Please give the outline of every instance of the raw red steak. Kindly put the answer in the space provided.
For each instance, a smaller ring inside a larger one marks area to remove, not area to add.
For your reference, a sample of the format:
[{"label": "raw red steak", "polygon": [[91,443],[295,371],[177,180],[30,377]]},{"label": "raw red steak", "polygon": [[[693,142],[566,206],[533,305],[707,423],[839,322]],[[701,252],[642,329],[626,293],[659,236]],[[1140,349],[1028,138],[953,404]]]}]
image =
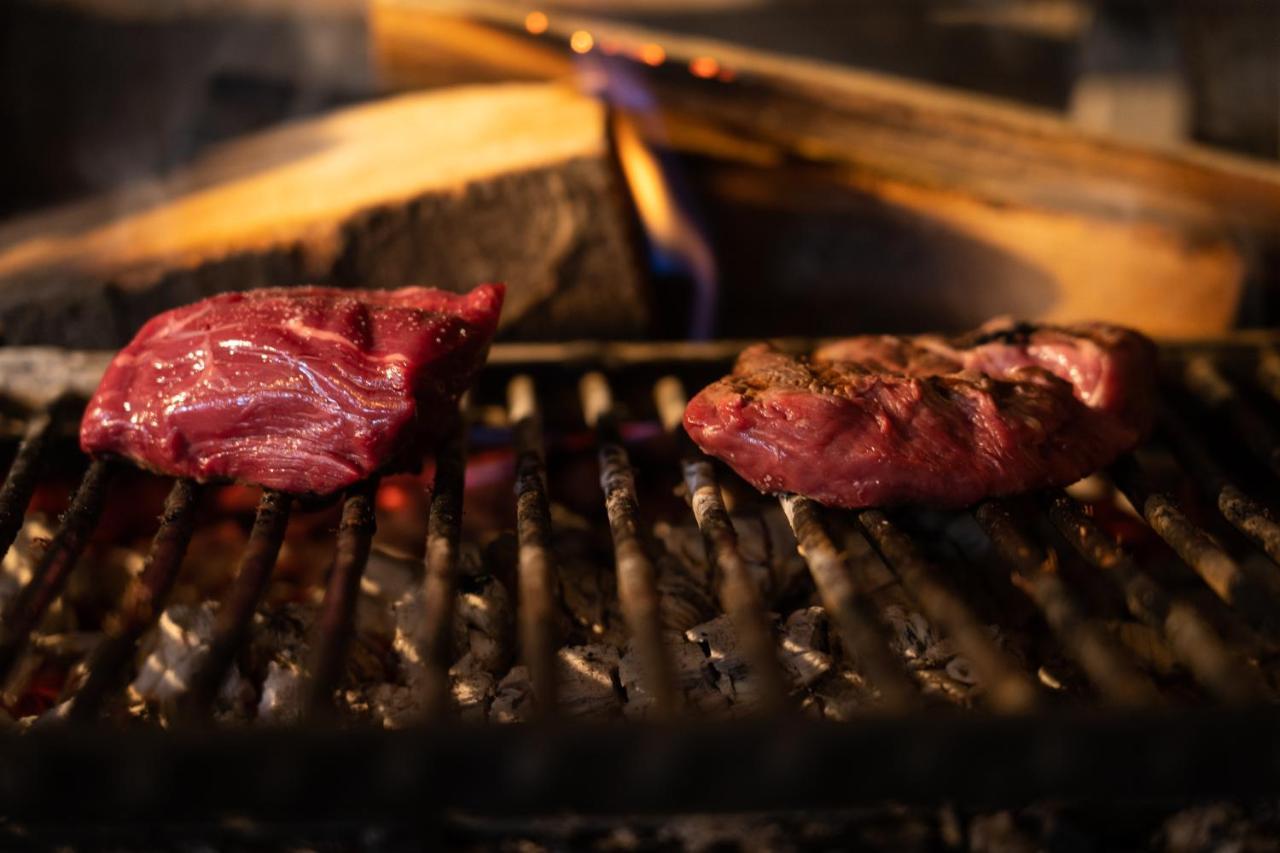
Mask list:
[{"label": "raw red steak", "polygon": [[1150,429],[1154,397],[1155,353],[1152,343],[1137,333],[1113,326],[1037,327],[1000,322],[958,340],[865,336],[822,347],[810,358],[796,358],[761,345],[742,353],[731,375],[710,385],[691,400],[685,414],[686,431],[707,452],[722,459],[763,492],[797,492],[828,504],[852,508],[910,503],[960,507],[988,497],[1072,482],[1109,463],[1141,440]]},{"label": "raw red steak", "polygon": [[153,471],[200,480],[231,479],[295,493],[327,494],[356,483],[438,437],[454,416],[457,400],[485,359],[503,301],[503,285],[483,285],[462,296],[419,286],[390,291],[300,287],[221,294],[156,316],[112,361],[81,422],[81,447],[91,454],[120,454]]}]

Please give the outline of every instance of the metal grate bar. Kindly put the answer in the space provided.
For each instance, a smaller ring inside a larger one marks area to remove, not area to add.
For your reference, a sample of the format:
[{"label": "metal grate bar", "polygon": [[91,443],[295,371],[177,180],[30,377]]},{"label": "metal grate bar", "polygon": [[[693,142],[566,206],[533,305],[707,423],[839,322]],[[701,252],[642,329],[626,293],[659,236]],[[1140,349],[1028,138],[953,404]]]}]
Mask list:
[{"label": "metal grate bar", "polygon": [[841,554],[822,522],[821,509],[813,500],[795,495],[782,495],[780,501],[820,595],[824,608],[836,626],[851,658],[880,692],[884,706],[894,710],[902,710],[918,705],[920,701],[917,685],[889,646],[887,630],[867,598],[859,591]]},{"label": "metal grate bar", "polygon": [[292,497],[274,490],[266,490],[260,499],[253,527],[229,595],[218,610],[208,651],[204,659],[194,673],[189,688],[180,701],[180,713],[187,722],[195,722],[207,716],[237,652],[245,640],[254,613],[266,589],[284,537],[291,510]]},{"label": "metal grate bar", "polygon": [[893,524],[882,510],[864,510],[857,513],[857,519],[882,557],[897,573],[910,593],[917,599],[926,614],[954,639],[961,652],[969,658],[982,674],[988,687],[987,700],[995,709],[1005,712],[1021,712],[1031,709],[1038,701],[1037,688],[1008,655],[998,647],[974,612],[942,577],[937,568],[921,554],[910,538]]},{"label": "metal grate bar", "polygon": [[703,537],[707,558],[716,576],[720,602],[734,629],[746,659],[760,681],[763,710],[776,711],[788,706],[787,684],[779,663],[773,630],[759,590],[739,549],[737,533],[725,506],[714,464],[700,452],[683,430],[682,420],[687,398],[683,385],[677,377],[667,375],[655,385],[653,395],[666,433],[676,436],[680,447],[682,478],[695,520]]},{"label": "metal grate bar", "polygon": [[1251,576],[1206,532],[1191,522],[1170,495],[1153,490],[1136,458],[1131,454],[1123,457],[1112,466],[1111,473],[1115,483],[1152,528],[1210,587],[1221,598],[1242,614],[1254,626],[1271,634],[1276,630],[1276,609],[1269,591],[1258,580]]},{"label": "metal grate bar", "polygon": [[1257,412],[1239,393],[1234,385],[1208,356],[1198,355],[1188,358],[1183,368],[1184,386],[1209,410],[1226,418],[1251,452],[1273,472],[1280,476],[1280,437],[1270,423]]},{"label": "metal grate bar", "polygon": [[364,826],[420,826],[449,810],[492,815],[664,815],[834,809],[899,801],[1013,807],[1045,799],[1074,804],[1184,803],[1234,797],[1262,800],[1280,791],[1280,724],[1273,708],[1215,709],[1102,714],[1087,708],[1024,716],[946,713],[862,716],[856,723],[836,725],[800,719],[755,719],[687,725],[437,726],[405,731],[354,729],[341,733],[263,727],[199,732],[137,728],[111,735],[46,731],[0,735],[0,790],[6,818],[19,825],[99,821],[107,825],[179,821],[188,834],[203,822],[234,821],[257,833],[275,821],[351,818]]},{"label": "metal grate bar", "polygon": [[556,708],[557,698],[555,615],[556,605],[554,560],[551,549],[552,528],[546,483],[542,430],[535,385],[531,377],[521,374],[512,379],[508,387],[508,416],[513,429],[516,458],[516,480],[519,596],[518,603],[519,633],[523,659],[529,668],[538,714],[548,714]]},{"label": "metal grate bar", "polygon": [[330,716],[334,713],[333,694],[340,681],[354,626],[355,610],[361,582],[368,560],[376,527],[375,498],[379,479],[375,476],[351,489],[344,503],[338,532],[334,565],[330,573],[317,622],[310,669],[311,674],[304,705],[305,713],[313,718]]},{"label": "metal grate bar", "polygon": [[1276,562],[1280,564],[1280,526],[1270,515],[1264,507],[1233,484],[1193,433],[1191,427],[1171,410],[1165,407],[1161,413],[1160,426],[1162,432],[1172,444],[1178,459],[1192,474],[1192,478],[1216,505],[1223,516],[1236,528],[1254,541]]},{"label": "metal grate bar", "polygon": [[0,682],[6,679],[50,606],[60,593],[101,516],[110,480],[115,471],[114,463],[104,460],[94,460],[85,474],[54,538],[34,572],[33,578],[12,601],[3,616],[3,624],[0,628]]},{"label": "metal grate bar", "polygon": [[0,555],[4,554],[13,543],[22,525],[26,509],[34,492],[43,462],[57,420],[58,404],[37,414],[27,427],[0,492]]},{"label": "metal grate bar", "polygon": [[1002,558],[1014,570],[1014,583],[1034,601],[1069,656],[1078,663],[1088,678],[1106,699],[1115,704],[1137,706],[1156,704],[1160,698],[1154,684],[1132,661],[1112,636],[1094,619],[1089,618],[1056,570],[1054,555],[1046,551],[1022,530],[1007,501],[989,500],[979,505],[974,514]]},{"label": "metal grate bar", "polygon": [[683,703],[675,684],[672,665],[663,642],[660,603],[655,570],[642,542],[638,517],[638,500],[633,470],[622,441],[607,379],[599,371],[583,375],[580,386],[581,400],[586,422],[597,434],[600,476],[614,549],[619,600],[627,626],[633,638],[659,715],[670,716],[679,711]]},{"label": "metal grate bar", "polygon": [[117,687],[126,665],[133,655],[136,642],[158,617],[178,576],[194,527],[200,487],[192,480],[180,479],[175,481],[166,500],[159,528],[153,539],[146,567],[138,580],[130,586],[116,615],[105,623],[106,634],[89,660],[86,679],[76,694],[69,712],[69,719],[76,722],[87,721],[95,716],[108,695]]},{"label": "metal grate bar", "polygon": [[449,674],[453,648],[452,636],[457,584],[457,567],[465,478],[465,428],[460,427],[443,443],[436,456],[436,468],[429,514],[426,546],[422,630],[418,643],[418,653],[424,667],[422,704],[427,718],[438,718],[447,715],[451,705]]},{"label": "metal grate bar", "polygon": [[1268,692],[1258,672],[1230,651],[1215,630],[1190,603],[1171,597],[1156,581],[1138,567],[1127,553],[1082,511],[1078,502],[1058,491],[1047,499],[1049,519],[1070,545],[1088,561],[1112,578],[1122,590],[1130,614],[1164,634],[1178,658],[1202,685],[1221,700],[1241,704],[1268,698]]}]

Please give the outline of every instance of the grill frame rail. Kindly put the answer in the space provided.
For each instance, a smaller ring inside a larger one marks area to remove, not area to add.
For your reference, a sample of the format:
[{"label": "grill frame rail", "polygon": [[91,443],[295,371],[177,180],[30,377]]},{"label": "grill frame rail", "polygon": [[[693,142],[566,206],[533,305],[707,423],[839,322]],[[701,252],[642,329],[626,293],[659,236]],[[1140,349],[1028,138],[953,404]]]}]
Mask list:
[{"label": "grill frame rail", "polygon": [[[739,349],[736,341],[707,344],[499,345],[490,364],[511,376],[505,408],[516,458],[519,636],[534,685],[538,721],[509,727],[461,727],[449,720],[450,639],[464,486],[466,430],[461,428],[440,448],[429,514],[421,656],[427,667],[424,726],[403,732],[334,731],[331,699],[351,633],[354,603],[374,532],[372,482],[347,493],[316,639],[304,724],[288,730],[209,730],[209,706],[271,575],[294,500],[265,491],[215,642],[184,703],[186,724],[171,732],[107,730],[94,717],[120,678],[135,643],[159,615],[180,569],[202,490],[186,480],[174,483],[142,577],[126,596],[67,713],[71,724],[0,736],[0,815],[12,818],[127,819],[266,807],[278,816],[314,818],[342,813],[418,814],[456,807],[509,815],[566,809],[604,814],[814,808],[893,800],[1009,804],[1047,797],[1106,801],[1280,793],[1280,725],[1269,684],[1190,599],[1166,589],[1064,492],[1054,490],[1030,502],[1083,560],[1120,590],[1132,617],[1158,630],[1216,707],[1172,706],[1078,601],[1068,581],[1045,566],[1045,544],[1019,526],[1005,501],[988,501],[973,512],[1008,569],[1084,672],[1118,708],[1063,708],[995,643],[963,595],[890,513],[877,509],[842,514],[855,535],[863,535],[928,617],[946,630],[991,685],[983,699],[993,713],[958,713],[929,706],[889,645],[882,620],[826,523],[831,512],[797,495],[779,498],[849,659],[879,688],[880,710],[839,725],[787,714],[791,701],[781,669],[768,653],[770,615],[745,569],[714,465],[682,435],[680,368],[724,363]],[[537,373],[555,364],[580,380],[582,420],[596,435],[603,497],[613,534],[620,602],[656,707],[653,720],[612,726],[569,724],[556,714],[555,567]],[[641,365],[661,377],[654,387],[657,415],[679,444],[680,472],[729,618],[764,687],[756,718],[715,723],[680,717],[683,702],[658,623],[654,569],[644,549],[635,482],[609,374]],[[1274,580],[1259,579],[1152,478],[1137,456],[1126,456],[1109,473],[1149,525],[1231,610],[1264,636],[1275,632]],[[9,673],[73,568],[100,515],[117,461],[92,462],[34,579],[12,600],[0,632],[0,670]],[[1266,421],[1206,352],[1257,358],[1260,392],[1267,395],[1278,340],[1248,338],[1225,347],[1171,347],[1176,390],[1204,403],[1204,416],[1252,430],[1248,451],[1269,450]],[[1177,450],[1182,474],[1243,538],[1273,560],[1275,523],[1263,498],[1237,484],[1182,419],[1165,410],[1157,439]],[[0,495],[0,532],[12,539],[58,424],[74,407],[62,399],[31,420]],[[245,786],[244,767],[265,761],[281,770]],[[47,797],[60,786],[93,795]]]}]

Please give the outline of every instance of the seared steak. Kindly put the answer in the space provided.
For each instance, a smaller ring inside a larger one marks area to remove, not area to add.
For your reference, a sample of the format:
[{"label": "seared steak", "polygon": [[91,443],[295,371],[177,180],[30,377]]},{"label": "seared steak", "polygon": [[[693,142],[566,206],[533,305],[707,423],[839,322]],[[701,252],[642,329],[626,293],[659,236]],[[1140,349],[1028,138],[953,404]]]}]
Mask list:
[{"label": "seared steak", "polygon": [[91,454],[119,454],[159,473],[202,479],[231,479],[295,493],[330,494],[412,454],[450,425],[458,400],[483,362],[496,327],[504,292],[503,285],[483,285],[462,296],[419,286],[390,291],[358,291],[316,287],[284,288],[222,294],[153,317],[112,361],[88,407],[81,426],[81,446]]},{"label": "seared steak", "polygon": [[691,400],[685,414],[686,431],[708,453],[718,457],[763,492],[797,492],[833,506],[854,507],[916,503],[938,506],[964,506],[986,497],[1072,482],[1109,463],[1149,432],[1154,398],[1154,346],[1138,333],[1112,326],[1037,327],[997,322],[963,338],[864,336],[822,347],[809,358],[795,358],[762,345],[750,348],[739,357],[732,374],[710,385]]}]

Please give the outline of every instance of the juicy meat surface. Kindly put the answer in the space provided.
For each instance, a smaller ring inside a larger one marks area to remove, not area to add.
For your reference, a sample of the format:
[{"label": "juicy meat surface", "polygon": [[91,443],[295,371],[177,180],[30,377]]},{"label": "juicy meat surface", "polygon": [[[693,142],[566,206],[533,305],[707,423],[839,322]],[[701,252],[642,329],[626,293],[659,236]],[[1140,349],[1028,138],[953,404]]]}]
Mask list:
[{"label": "juicy meat surface", "polygon": [[1155,348],[1137,332],[1096,323],[1054,328],[996,321],[963,338],[871,336],[856,337],[822,347],[809,358],[796,358],[760,344],[741,353],[732,374],[708,386],[691,400],[685,414],[686,431],[706,452],[720,458],[761,491],[799,493],[827,504],[853,508],[913,503],[947,507],[965,506],[983,498],[1073,482],[1107,464],[1139,442],[1150,429],[1154,402]]},{"label": "juicy meat surface", "polygon": [[366,291],[316,287],[279,288],[222,294],[154,316],[111,362],[83,417],[80,437],[82,449],[91,454],[118,454],[159,473],[205,480],[231,479],[294,493],[328,494],[353,484],[382,469],[405,461],[448,428],[456,414],[456,402],[482,364],[496,329],[504,294],[503,285],[482,285],[461,296],[424,287]]}]

